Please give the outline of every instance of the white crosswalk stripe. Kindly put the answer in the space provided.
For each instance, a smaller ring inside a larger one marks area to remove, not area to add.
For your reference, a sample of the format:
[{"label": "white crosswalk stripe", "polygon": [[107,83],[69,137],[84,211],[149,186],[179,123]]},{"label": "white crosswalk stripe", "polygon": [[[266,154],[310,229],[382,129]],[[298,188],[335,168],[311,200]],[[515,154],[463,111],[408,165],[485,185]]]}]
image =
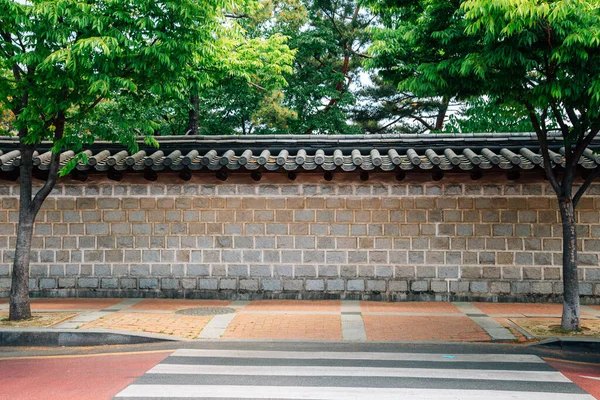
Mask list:
[{"label": "white crosswalk stripe", "polygon": [[491,354],[456,354],[452,355],[421,353],[265,351],[181,349],[174,353],[114,397],[119,400],[136,399],[218,398],[225,399],[379,399],[478,400],[482,399],[507,400],[592,400],[593,398],[535,355]]}]

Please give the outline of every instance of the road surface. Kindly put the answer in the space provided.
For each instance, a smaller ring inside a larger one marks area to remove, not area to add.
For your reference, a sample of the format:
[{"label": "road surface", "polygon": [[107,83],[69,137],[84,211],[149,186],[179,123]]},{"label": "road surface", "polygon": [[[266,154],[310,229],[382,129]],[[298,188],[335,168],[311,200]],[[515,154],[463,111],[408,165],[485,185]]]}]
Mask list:
[{"label": "road surface", "polygon": [[188,344],[185,348],[174,348],[173,345],[120,348],[121,353],[111,353],[111,347],[95,348],[103,354],[88,354],[93,348],[82,349],[24,350],[0,351],[0,399],[135,399],[216,398],[293,399],[408,399],[472,399],[583,400],[600,399],[600,364],[588,359],[578,361],[571,353],[570,360],[560,360],[562,352],[547,352],[519,346],[442,345],[341,345],[321,343],[221,343]]}]

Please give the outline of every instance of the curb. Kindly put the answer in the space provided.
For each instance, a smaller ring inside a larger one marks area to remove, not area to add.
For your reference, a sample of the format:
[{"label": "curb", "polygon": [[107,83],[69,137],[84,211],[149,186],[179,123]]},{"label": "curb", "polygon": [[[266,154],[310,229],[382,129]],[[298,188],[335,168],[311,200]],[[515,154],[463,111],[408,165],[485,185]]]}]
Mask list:
[{"label": "curb", "polygon": [[168,342],[187,341],[184,339],[176,339],[167,335],[156,334],[134,333],[119,331],[94,330],[86,331],[70,329],[61,330],[53,329],[12,329],[0,329],[0,346],[44,346],[48,347],[61,346],[90,346],[113,345],[136,344],[163,342]]},{"label": "curb", "polygon": [[529,346],[535,346],[546,347],[552,349],[560,350],[577,351],[585,352],[590,351],[596,351],[600,350],[600,339],[590,338],[564,338],[557,337],[545,339],[539,342],[530,344]]}]

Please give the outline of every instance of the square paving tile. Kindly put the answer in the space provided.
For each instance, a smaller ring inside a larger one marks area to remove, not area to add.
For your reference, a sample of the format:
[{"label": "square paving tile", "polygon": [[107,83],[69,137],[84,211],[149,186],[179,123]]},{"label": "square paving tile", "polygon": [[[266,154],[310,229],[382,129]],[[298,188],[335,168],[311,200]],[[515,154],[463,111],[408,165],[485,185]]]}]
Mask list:
[{"label": "square paving tile", "polygon": [[109,329],[151,333],[165,334],[192,339],[196,338],[212,317],[210,316],[187,316],[170,313],[137,313],[115,312],[96,320],[83,325],[79,329]]},{"label": "square paving tile", "polygon": [[460,313],[456,306],[448,302],[385,302],[365,301],[361,301],[361,312],[403,312],[426,313]]},{"label": "square paving tile", "polygon": [[243,309],[245,311],[296,311],[319,312],[341,312],[341,302],[338,300],[257,300],[252,302]]},{"label": "square paving tile", "polygon": [[342,340],[341,323],[341,316],[328,314],[239,314],[233,320],[222,337],[227,338],[250,339],[286,339],[309,340]]},{"label": "square paving tile", "polygon": [[68,298],[58,298],[54,299],[44,298],[40,298],[31,302],[31,309],[36,311],[51,310],[67,310],[71,309],[78,310],[100,310],[114,305],[124,300],[122,299],[90,299],[82,298],[78,299]]},{"label": "square paving tile", "polygon": [[172,310],[174,311],[187,308],[202,307],[215,307],[228,306],[232,302],[228,300],[194,300],[172,299],[146,299],[127,308],[127,310]]},{"label": "square paving tile", "polygon": [[402,316],[378,315],[363,315],[363,319],[367,336],[367,340],[374,341],[439,341],[444,342],[448,341],[453,342],[476,341],[490,341],[490,337],[486,334],[484,330],[474,323],[470,318],[461,316],[452,317]]}]

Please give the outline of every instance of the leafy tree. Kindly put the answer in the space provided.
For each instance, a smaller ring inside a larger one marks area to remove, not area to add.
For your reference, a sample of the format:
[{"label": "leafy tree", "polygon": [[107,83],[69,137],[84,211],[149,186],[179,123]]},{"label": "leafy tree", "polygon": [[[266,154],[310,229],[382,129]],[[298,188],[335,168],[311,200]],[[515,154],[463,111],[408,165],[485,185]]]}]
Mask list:
[{"label": "leafy tree", "polygon": [[467,133],[502,132],[532,132],[533,130],[529,116],[517,107],[501,103],[496,99],[492,99],[485,97],[480,97],[469,100],[463,104],[458,112],[448,116],[448,121],[445,126],[443,132],[456,133],[462,132]]},{"label": "leafy tree", "polygon": [[[223,13],[232,8],[245,7],[251,3],[231,2],[220,0],[105,0],[85,1],[63,0],[35,0],[27,2],[0,0],[0,105],[15,116],[14,127],[18,134],[21,157],[20,172],[20,208],[12,280],[9,319],[16,320],[30,317],[28,285],[29,261],[34,220],[43,202],[54,186],[59,175],[61,150],[78,150],[98,139],[122,143],[134,151],[138,134],[153,134],[158,124],[131,110],[119,121],[120,113],[115,112],[115,100],[130,96],[130,105],[139,99],[152,103],[158,96],[178,97],[190,75],[198,85],[208,85],[214,81],[214,76],[247,76],[247,71],[238,58],[229,59],[231,49],[238,47],[239,28],[231,21],[225,23]],[[49,174],[41,189],[34,193],[32,172],[34,152],[45,148],[41,141],[49,141],[51,146]],[[93,114],[112,109],[112,122],[89,129],[81,129]],[[84,158],[81,152],[69,161],[61,173],[66,173]],[[150,136],[146,142],[157,144]],[[128,129],[109,129],[114,126]]]},{"label": "leafy tree", "polygon": [[247,32],[248,37],[267,39],[277,34],[288,37],[287,45],[296,52],[292,70],[284,73],[286,84],[279,84],[264,79],[258,74],[257,85],[240,85],[239,81],[233,80],[200,91],[199,133],[237,133],[248,134],[279,133],[283,134],[334,133],[360,133],[360,128],[348,122],[349,112],[355,103],[359,75],[366,56],[364,52],[370,40],[367,30],[373,16],[357,0],[330,1],[326,0],[262,0],[260,8],[236,14],[238,22]]},{"label": "leafy tree", "polygon": [[[373,8],[387,16],[386,27],[378,35],[373,50],[380,64],[393,74],[398,70],[400,88],[419,95],[452,95],[465,98],[483,95],[488,95],[528,116],[538,138],[546,175],[557,196],[563,229],[563,273],[564,293],[562,329],[580,330],[575,208],[592,181],[600,174],[600,169],[595,169],[578,189],[573,187],[579,160],[600,129],[600,0],[406,0],[391,3],[384,1],[375,4]],[[564,141],[563,167],[560,173],[553,168],[548,146],[549,116],[556,121]],[[406,60],[405,54],[413,44],[430,42],[431,58],[418,57],[415,64]]]},{"label": "leafy tree", "polygon": [[440,131],[444,129],[444,124],[450,100],[440,97],[420,98],[411,93],[399,91],[396,83],[390,83],[379,77],[375,77],[374,84],[361,89],[358,93],[357,105],[352,110],[352,117],[362,129],[369,133],[419,133],[427,131]]}]

